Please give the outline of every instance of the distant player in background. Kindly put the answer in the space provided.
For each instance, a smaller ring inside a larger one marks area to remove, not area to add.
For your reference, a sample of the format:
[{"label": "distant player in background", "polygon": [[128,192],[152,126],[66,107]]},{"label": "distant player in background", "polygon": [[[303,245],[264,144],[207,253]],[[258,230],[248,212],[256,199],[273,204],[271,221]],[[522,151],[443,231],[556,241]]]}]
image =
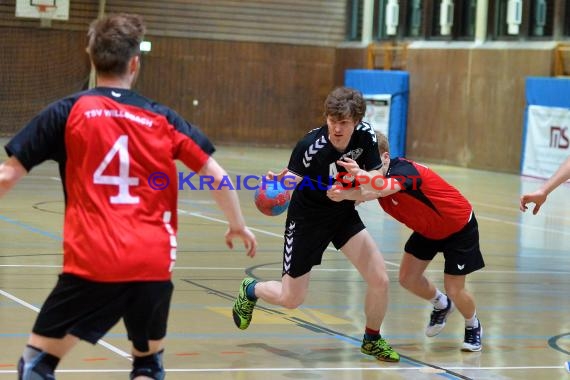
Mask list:
[{"label": "distant player in background", "polygon": [[303,304],[308,289],[312,267],[321,264],[323,254],[330,242],[342,251],[366,281],[365,308],[366,323],[361,352],[385,361],[396,362],[400,359],[399,354],[380,336],[380,327],[387,309],[389,280],[382,255],[359,217],[353,201],[333,202],[326,195],[329,178],[335,178],[342,169],[337,163],[342,157],[351,157],[365,169],[373,171],[381,166],[374,132],[369,125],[361,122],[365,113],[366,105],[361,92],[341,86],[330,93],[325,102],[326,124],[311,131],[299,141],[293,151],[287,168],[276,174],[269,172],[269,178],[282,181],[286,175],[294,178],[297,185],[293,192],[287,215],[284,238],[282,281],[258,281],[250,277],[243,279],[233,310],[234,323],[241,329],[246,329],[250,323],[255,304],[259,298],[271,304],[293,309]]},{"label": "distant player in background", "polygon": [[[465,319],[465,332],[462,351],[481,351],[482,326],[476,315],[476,307],[473,297],[465,288],[466,275],[484,267],[484,261],[480,251],[478,225],[470,203],[457,189],[449,184],[431,169],[407,159],[390,157],[388,140],[383,134],[377,133],[378,147],[382,162],[381,176],[375,177],[360,168],[357,162],[347,157],[338,163],[363,184],[358,188],[346,190],[335,188],[329,190],[328,195],[332,200],[341,202],[346,199],[361,201],[377,199],[384,211],[414,231],[405,245],[405,253],[402,259],[399,277],[401,285],[414,294],[433,303],[433,309],[425,333],[429,338],[439,334],[445,325],[448,316],[456,307]],[[438,252],[443,252],[445,260],[444,285],[447,295],[442,293],[424,274],[427,267]]]},{"label": "distant player in background", "polygon": [[[176,179],[176,158],[201,175],[211,176],[219,184],[228,174],[211,156],[215,148],[205,135],[170,109],[141,96],[131,90],[140,68],[140,45],[145,29],[140,16],[122,14],[108,16],[94,21],[89,28],[87,50],[96,73],[98,87],[57,100],[42,111],[5,146],[10,159],[0,165],[0,197],[8,191],[34,167],[49,159],[58,161],[66,201],[64,225],[64,265],[57,284],[42,306],[18,366],[19,380],[55,379],[54,372],[59,362],[81,339],[95,344],[122,318],[133,346],[131,379],[163,379],[165,375],[162,361],[163,347],[173,287],[171,277],[176,258],[177,208],[177,186],[172,186],[158,192],[146,183],[153,172],[162,172]],[[256,254],[256,238],[245,225],[236,193],[226,185],[210,193],[229,221],[225,242],[232,249],[235,237],[242,240],[250,257]]]},{"label": "distant player in background", "polygon": [[522,195],[520,199],[520,209],[523,213],[528,209],[527,204],[530,203],[534,203],[535,205],[533,209],[533,215],[536,215],[539,211],[542,205],[546,200],[548,195],[555,189],[563,183],[570,180],[570,157],[568,157],[559,167],[555,173],[537,190],[534,192]]}]

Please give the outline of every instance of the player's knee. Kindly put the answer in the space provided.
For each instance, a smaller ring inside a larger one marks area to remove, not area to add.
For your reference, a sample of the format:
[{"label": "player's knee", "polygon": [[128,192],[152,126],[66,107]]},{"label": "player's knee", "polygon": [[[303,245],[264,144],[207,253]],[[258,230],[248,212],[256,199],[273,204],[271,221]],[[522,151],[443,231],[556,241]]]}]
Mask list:
[{"label": "player's knee", "polygon": [[452,300],[457,299],[464,290],[464,287],[462,286],[452,286],[446,285],[445,287],[445,291],[448,297],[452,299]]},{"label": "player's knee", "polygon": [[55,378],[54,372],[59,362],[59,358],[56,357],[32,346],[27,345],[18,363],[18,380],[54,380]]},{"label": "player's knee", "polygon": [[295,309],[299,307],[303,304],[304,300],[304,297],[286,297],[282,299],[281,305],[286,308],[289,309]]},{"label": "player's knee", "polygon": [[403,271],[400,271],[399,276],[399,282],[402,287],[406,289],[409,289],[415,280],[412,276],[407,273]]},{"label": "player's knee", "polygon": [[156,380],[163,380],[165,377],[165,370],[164,370],[162,358],[164,350],[161,350],[160,352],[142,357],[136,356],[133,359],[133,368],[130,375],[130,380],[136,379],[138,377],[145,377],[150,378]]},{"label": "player's knee", "polygon": [[375,272],[371,276],[367,276],[365,279],[367,283],[368,287],[384,291],[388,289],[389,285],[389,278],[386,272],[384,271],[379,270]]}]

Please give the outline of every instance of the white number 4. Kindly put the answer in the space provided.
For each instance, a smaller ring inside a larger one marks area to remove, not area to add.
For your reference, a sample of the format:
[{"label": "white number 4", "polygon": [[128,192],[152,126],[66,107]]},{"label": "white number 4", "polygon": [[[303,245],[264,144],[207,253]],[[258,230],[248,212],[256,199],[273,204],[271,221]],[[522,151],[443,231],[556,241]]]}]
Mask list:
[{"label": "white number 4", "polygon": [[[94,184],[107,185],[113,185],[118,186],[119,190],[118,194],[109,198],[111,204],[136,204],[140,201],[139,197],[130,195],[129,187],[139,185],[139,179],[135,177],[129,177],[129,166],[128,139],[128,135],[121,135],[116,141],[111,149],[107,153],[103,160],[98,167],[93,176]],[[103,173],[117,153],[119,157],[119,176],[104,175]]]}]

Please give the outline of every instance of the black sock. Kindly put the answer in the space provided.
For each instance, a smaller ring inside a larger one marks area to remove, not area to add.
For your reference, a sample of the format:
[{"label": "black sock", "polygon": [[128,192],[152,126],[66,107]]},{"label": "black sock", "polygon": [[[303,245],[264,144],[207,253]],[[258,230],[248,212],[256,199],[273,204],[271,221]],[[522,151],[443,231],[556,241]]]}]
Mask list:
[{"label": "black sock", "polygon": [[58,357],[42,351],[41,349],[28,345],[27,344],[18,364],[18,375],[19,379],[30,373],[35,375],[42,379],[55,379],[54,372],[60,360]]}]

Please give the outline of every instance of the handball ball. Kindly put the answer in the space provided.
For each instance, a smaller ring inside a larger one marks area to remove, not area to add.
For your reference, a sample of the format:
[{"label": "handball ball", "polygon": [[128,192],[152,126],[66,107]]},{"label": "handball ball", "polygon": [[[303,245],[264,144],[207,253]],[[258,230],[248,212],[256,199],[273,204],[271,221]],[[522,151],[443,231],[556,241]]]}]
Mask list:
[{"label": "handball ball", "polygon": [[275,216],[283,213],[288,207],[290,200],[290,191],[284,188],[282,184],[276,181],[274,182],[269,181],[261,184],[256,190],[254,196],[255,205],[261,213],[270,216]]}]

